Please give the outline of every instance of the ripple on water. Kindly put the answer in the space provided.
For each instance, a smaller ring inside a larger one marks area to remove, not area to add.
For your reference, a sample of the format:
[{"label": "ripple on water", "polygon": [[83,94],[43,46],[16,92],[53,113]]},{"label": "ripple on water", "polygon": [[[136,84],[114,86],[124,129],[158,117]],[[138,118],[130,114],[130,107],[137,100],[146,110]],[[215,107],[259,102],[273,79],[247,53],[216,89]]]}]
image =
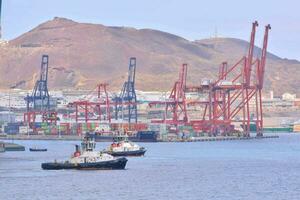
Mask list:
[{"label": "ripple on water", "polygon": [[[78,171],[74,170],[50,171],[41,171],[40,164],[45,161],[64,160],[70,156],[76,142],[71,141],[17,141],[28,148],[36,145],[48,148],[47,152],[34,153],[29,151],[21,152],[7,152],[0,155],[0,199],[101,199],[165,199],[180,200],[184,199],[249,200],[257,199],[272,200],[283,199],[298,200],[300,195],[298,187],[300,180],[299,168],[300,164],[300,136],[295,134],[287,134],[277,139],[190,143],[147,143],[143,144],[148,150],[145,157],[137,158],[130,158],[126,170],[116,171]],[[98,149],[103,149],[109,143],[98,143]]]}]

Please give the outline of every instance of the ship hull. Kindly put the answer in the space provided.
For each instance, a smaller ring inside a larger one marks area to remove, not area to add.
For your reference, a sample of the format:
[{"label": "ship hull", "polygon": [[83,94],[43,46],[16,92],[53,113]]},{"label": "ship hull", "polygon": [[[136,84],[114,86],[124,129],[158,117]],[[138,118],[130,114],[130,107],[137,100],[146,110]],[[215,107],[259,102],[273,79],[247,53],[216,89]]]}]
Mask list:
[{"label": "ship hull", "polygon": [[115,152],[109,151],[105,152],[115,157],[125,156],[126,157],[131,157],[129,156],[135,157],[140,156],[144,156],[144,155],[146,151],[146,149],[141,149],[139,150],[133,151],[129,151]]},{"label": "ship hull", "polygon": [[[128,139],[133,142],[158,142],[157,137],[158,137],[158,133],[154,131],[140,131],[134,136],[129,136]],[[106,135],[94,134],[90,134],[89,136],[95,139],[96,142],[109,142],[113,141],[113,138],[117,136],[115,135]]]},{"label": "ship hull", "polygon": [[55,163],[57,162],[51,163],[42,163],[41,167],[45,170],[57,170],[68,169],[87,170],[117,170],[124,169],[128,160],[125,158],[118,158],[118,159],[107,161],[98,162],[90,163],[80,163],[76,164],[70,163]]},{"label": "ship hull", "polygon": [[41,164],[42,169],[47,170],[54,170],[69,169],[76,169],[77,167],[77,165],[76,164],[68,163],[57,163],[53,162],[55,163],[42,163],[42,166]]}]

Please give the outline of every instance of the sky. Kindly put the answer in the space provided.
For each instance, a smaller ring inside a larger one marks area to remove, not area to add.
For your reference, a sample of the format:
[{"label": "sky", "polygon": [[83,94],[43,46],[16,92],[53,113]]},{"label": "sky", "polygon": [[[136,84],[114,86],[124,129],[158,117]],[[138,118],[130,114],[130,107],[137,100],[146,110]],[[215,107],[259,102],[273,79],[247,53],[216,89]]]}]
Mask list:
[{"label": "sky", "polygon": [[55,17],[63,17],[71,19],[75,21],[108,25],[111,26],[126,26],[138,28],[148,28],[155,29],[175,34],[190,40],[202,39],[212,37],[216,35],[220,37],[231,37],[249,40],[251,28],[251,23],[256,19],[259,23],[256,45],[261,46],[262,42],[264,27],[266,24],[270,23],[272,27],[269,38],[269,51],[283,58],[296,59],[300,60],[300,1],[294,0],[251,0],[247,1],[239,0],[208,0],[204,1],[200,0],[3,0],[2,13],[2,23],[3,39],[10,40],[30,30],[40,24]]}]

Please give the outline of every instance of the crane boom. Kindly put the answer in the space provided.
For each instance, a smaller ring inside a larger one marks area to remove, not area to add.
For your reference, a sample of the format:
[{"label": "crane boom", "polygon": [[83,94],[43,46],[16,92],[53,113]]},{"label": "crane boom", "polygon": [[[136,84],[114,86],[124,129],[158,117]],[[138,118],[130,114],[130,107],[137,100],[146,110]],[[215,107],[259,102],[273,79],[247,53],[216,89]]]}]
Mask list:
[{"label": "crane boom", "polygon": [[263,46],[261,54],[260,65],[260,77],[259,81],[260,79],[259,86],[261,90],[263,87],[264,76],[266,60],[267,54],[268,38],[269,31],[271,28],[270,24],[269,24],[265,26],[265,31],[264,35]]},{"label": "crane boom", "polygon": [[251,70],[252,66],[253,54],[255,45],[255,41],[256,27],[258,27],[258,22],[256,21],[252,23],[252,30],[250,38],[250,42],[249,46],[247,59],[245,69],[245,82],[248,87],[250,84]]}]

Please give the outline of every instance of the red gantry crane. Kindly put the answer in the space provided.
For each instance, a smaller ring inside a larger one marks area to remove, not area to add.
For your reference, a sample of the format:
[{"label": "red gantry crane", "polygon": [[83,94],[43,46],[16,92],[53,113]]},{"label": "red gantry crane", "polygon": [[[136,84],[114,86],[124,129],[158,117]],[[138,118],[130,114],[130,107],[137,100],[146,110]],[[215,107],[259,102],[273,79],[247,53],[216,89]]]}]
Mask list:
[{"label": "red gantry crane", "polygon": [[[187,64],[183,64],[180,69],[179,76],[179,78],[175,83],[168,98],[164,101],[158,101],[150,102],[149,105],[150,108],[158,105],[162,106],[165,105],[165,113],[163,119],[154,119],[150,121],[153,123],[163,123],[175,126],[176,128],[176,134],[178,131],[178,125],[182,125],[188,122],[188,118],[186,106],[186,99],[185,90],[186,86],[187,70]],[[171,118],[167,117],[171,115]]]},{"label": "red gantry crane", "polygon": [[[111,106],[107,90],[108,83],[101,83],[97,85],[96,89],[91,92],[86,98],[85,96],[85,100],[76,101],[71,103],[70,106],[75,108],[75,119],[77,123],[80,122],[85,122],[85,123],[98,121],[99,122],[111,122],[111,117],[110,108]],[[97,96],[97,98],[95,99],[91,99],[95,96]]]},{"label": "red gantry crane", "polygon": [[[161,119],[152,120],[152,123],[164,123],[176,126],[176,131],[178,134],[178,125],[192,125],[195,130],[209,133],[209,135],[231,135],[235,130],[235,123],[240,123],[243,130],[243,136],[250,137],[250,123],[252,119],[256,126],[257,136],[262,136],[263,121],[262,92],[267,52],[268,34],[271,27],[269,24],[265,28],[263,47],[261,51],[261,58],[253,58],[254,54],[256,29],[258,26],[257,20],[252,24],[252,28],[249,46],[247,55],[241,58],[237,63],[230,67],[227,62],[223,62],[220,66],[217,80],[213,81],[203,81],[200,86],[186,87],[187,64],[183,64],[180,73],[178,82],[176,81],[169,97],[166,101],[151,102],[148,106],[153,107],[157,105],[165,105],[165,116]],[[200,119],[188,120],[187,109],[191,105],[198,105],[200,109]],[[186,101],[186,92],[197,92],[202,95],[202,100]],[[251,114],[250,103],[254,110]]]},{"label": "red gantry crane", "polygon": [[[268,34],[271,28],[268,24],[265,29],[264,41],[260,60],[258,57],[253,63],[253,57],[254,47],[256,28],[259,24],[255,21],[252,25],[252,29],[249,47],[248,51],[248,55],[240,59],[236,64],[229,68],[228,67],[226,62],[222,63],[219,72],[219,76],[217,80],[206,85],[201,85],[202,91],[206,91],[208,95],[208,101],[197,102],[202,106],[204,106],[203,119],[191,121],[194,126],[201,127],[200,129],[208,132],[212,135],[220,134],[225,135],[232,133],[234,127],[233,122],[242,122],[243,134],[246,138],[250,136],[250,124],[251,120],[250,113],[250,100],[254,101],[254,106],[255,112],[253,113],[256,118],[254,120],[256,124],[257,136],[262,136],[263,119],[262,104],[262,98],[261,93],[263,86],[263,80],[265,68],[267,50]],[[252,73],[253,67],[254,69],[254,73]]]}]

